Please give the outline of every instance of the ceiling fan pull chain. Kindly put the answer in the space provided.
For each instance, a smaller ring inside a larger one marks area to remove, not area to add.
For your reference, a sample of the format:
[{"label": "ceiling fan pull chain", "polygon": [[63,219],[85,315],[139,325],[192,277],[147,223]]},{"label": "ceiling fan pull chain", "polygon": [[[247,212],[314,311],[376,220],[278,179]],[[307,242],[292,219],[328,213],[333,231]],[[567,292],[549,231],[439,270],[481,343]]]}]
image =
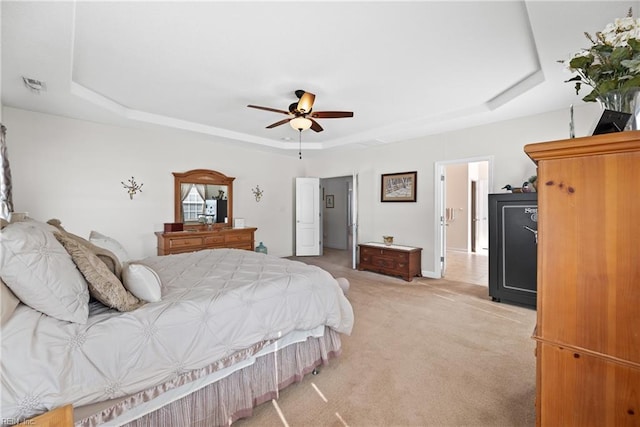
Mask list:
[{"label": "ceiling fan pull chain", "polygon": [[301,139],[302,129],[299,129],[299,159],[302,159],[301,150]]}]

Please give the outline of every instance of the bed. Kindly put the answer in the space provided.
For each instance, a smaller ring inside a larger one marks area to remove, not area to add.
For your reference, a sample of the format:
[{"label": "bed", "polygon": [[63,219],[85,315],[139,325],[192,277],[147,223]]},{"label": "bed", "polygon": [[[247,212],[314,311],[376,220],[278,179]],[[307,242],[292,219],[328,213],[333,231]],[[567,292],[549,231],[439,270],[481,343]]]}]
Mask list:
[{"label": "bed", "polygon": [[[112,276],[107,288],[101,290],[71,247],[73,239],[83,252],[100,252],[96,247],[60,228],[32,220],[6,226],[0,234],[0,277],[20,302],[6,319],[4,304],[12,298],[3,298],[1,369],[2,378],[0,419],[7,425],[72,402],[76,426],[113,425],[226,425],[250,415],[253,407],[277,396],[277,392],[341,353],[340,335],[352,332],[353,310],[335,278],[318,267],[265,254],[235,249],[217,249],[166,256],[154,256],[120,265],[124,296],[114,304],[101,302],[114,285]],[[155,297],[149,286],[146,294],[131,285],[126,272],[134,268],[147,283],[156,280],[159,292]],[[116,278],[119,272],[101,256],[99,270],[106,266]],[[25,289],[37,282],[35,296]]]}]

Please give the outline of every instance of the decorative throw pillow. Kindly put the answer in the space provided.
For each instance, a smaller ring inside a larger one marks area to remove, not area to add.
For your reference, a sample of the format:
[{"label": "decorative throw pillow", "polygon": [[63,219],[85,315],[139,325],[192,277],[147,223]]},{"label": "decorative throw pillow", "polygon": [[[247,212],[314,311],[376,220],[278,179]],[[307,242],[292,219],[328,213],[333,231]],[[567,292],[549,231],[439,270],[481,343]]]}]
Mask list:
[{"label": "decorative throw pillow", "polygon": [[70,256],[56,239],[53,234],[40,225],[34,224],[30,221],[11,223],[0,232],[0,277],[19,299],[25,304],[54,318],[77,323],[86,323],[88,316],[88,308],[89,294],[86,282],[75,266]]},{"label": "decorative throw pillow", "polygon": [[5,325],[13,313],[20,302],[19,300],[6,285],[1,279],[0,281],[0,327]]},{"label": "decorative throw pillow", "polygon": [[55,236],[62,244],[67,251],[71,256],[75,264],[87,281],[90,294],[96,299],[108,307],[117,309],[119,311],[130,311],[139,307],[141,303],[136,297],[126,290],[120,281],[96,255],[92,253],[89,249],[74,239],[56,231]]},{"label": "decorative throw pillow", "polygon": [[135,296],[142,300],[150,302],[156,302],[161,300],[161,282],[159,277],[155,271],[149,267],[143,264],[133,263],[126,263],[123,269],[123,283],[126,289],[130,291]]},{"label": "decorative throw pillow", "polygon": [[58,231],[84,245],[102,261],[105,263],[112,273],[120,280],[122,276],[122,265],[117,256],[109,250],[96,245],[81,237],[66,231],[62,226],[60,220],[56,219],[50,219],[46,223],[56,228]]},{"label": "decorative throw pillow", "polygon": [[115,254],[118,258],[122,265],[131,259],[129,255],[123,246],[116,240],[110,237],[104,235],[95,231],[90,231],[89,241],[98,246],[109,250]]}]

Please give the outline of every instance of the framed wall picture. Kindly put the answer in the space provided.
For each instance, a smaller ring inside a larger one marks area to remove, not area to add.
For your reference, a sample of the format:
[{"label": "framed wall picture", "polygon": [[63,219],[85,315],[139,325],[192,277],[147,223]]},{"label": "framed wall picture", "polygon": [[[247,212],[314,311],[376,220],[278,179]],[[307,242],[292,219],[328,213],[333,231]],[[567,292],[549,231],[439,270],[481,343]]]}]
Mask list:
[{"label": "framed wall picture", "polygon": [[386,174],[381,174],[381,202],[416,202],[417,172],[413,171],[414,172],[409,172]]},{"label": "framed wall picture", "polygon": [[326,208],[334,208],[334,195],[326,195],[325,202],[327,203],[325,204]]}]

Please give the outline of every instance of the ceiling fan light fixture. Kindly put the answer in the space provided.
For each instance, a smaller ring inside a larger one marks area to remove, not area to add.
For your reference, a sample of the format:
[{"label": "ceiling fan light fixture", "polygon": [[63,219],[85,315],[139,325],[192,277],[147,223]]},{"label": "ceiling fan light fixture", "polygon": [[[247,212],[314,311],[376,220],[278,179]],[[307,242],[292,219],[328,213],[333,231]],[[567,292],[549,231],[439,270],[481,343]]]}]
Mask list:
[{"label": "ceiling fan light fixture", "polygon": [[297,105],[297,110],[302,113],[309,113],[311,110],[315,99],[315,95],[314,94],[307,92],[303,92],[305,93],[301,96],[299,101]]},{"label": "ceiling fan light fixture", "polygon": [[310,119],[303,117],[297,117],[289,121],[290,124],[293,129],[298,130],[300,131],[309,129],[312,125],[312,121]]}]

